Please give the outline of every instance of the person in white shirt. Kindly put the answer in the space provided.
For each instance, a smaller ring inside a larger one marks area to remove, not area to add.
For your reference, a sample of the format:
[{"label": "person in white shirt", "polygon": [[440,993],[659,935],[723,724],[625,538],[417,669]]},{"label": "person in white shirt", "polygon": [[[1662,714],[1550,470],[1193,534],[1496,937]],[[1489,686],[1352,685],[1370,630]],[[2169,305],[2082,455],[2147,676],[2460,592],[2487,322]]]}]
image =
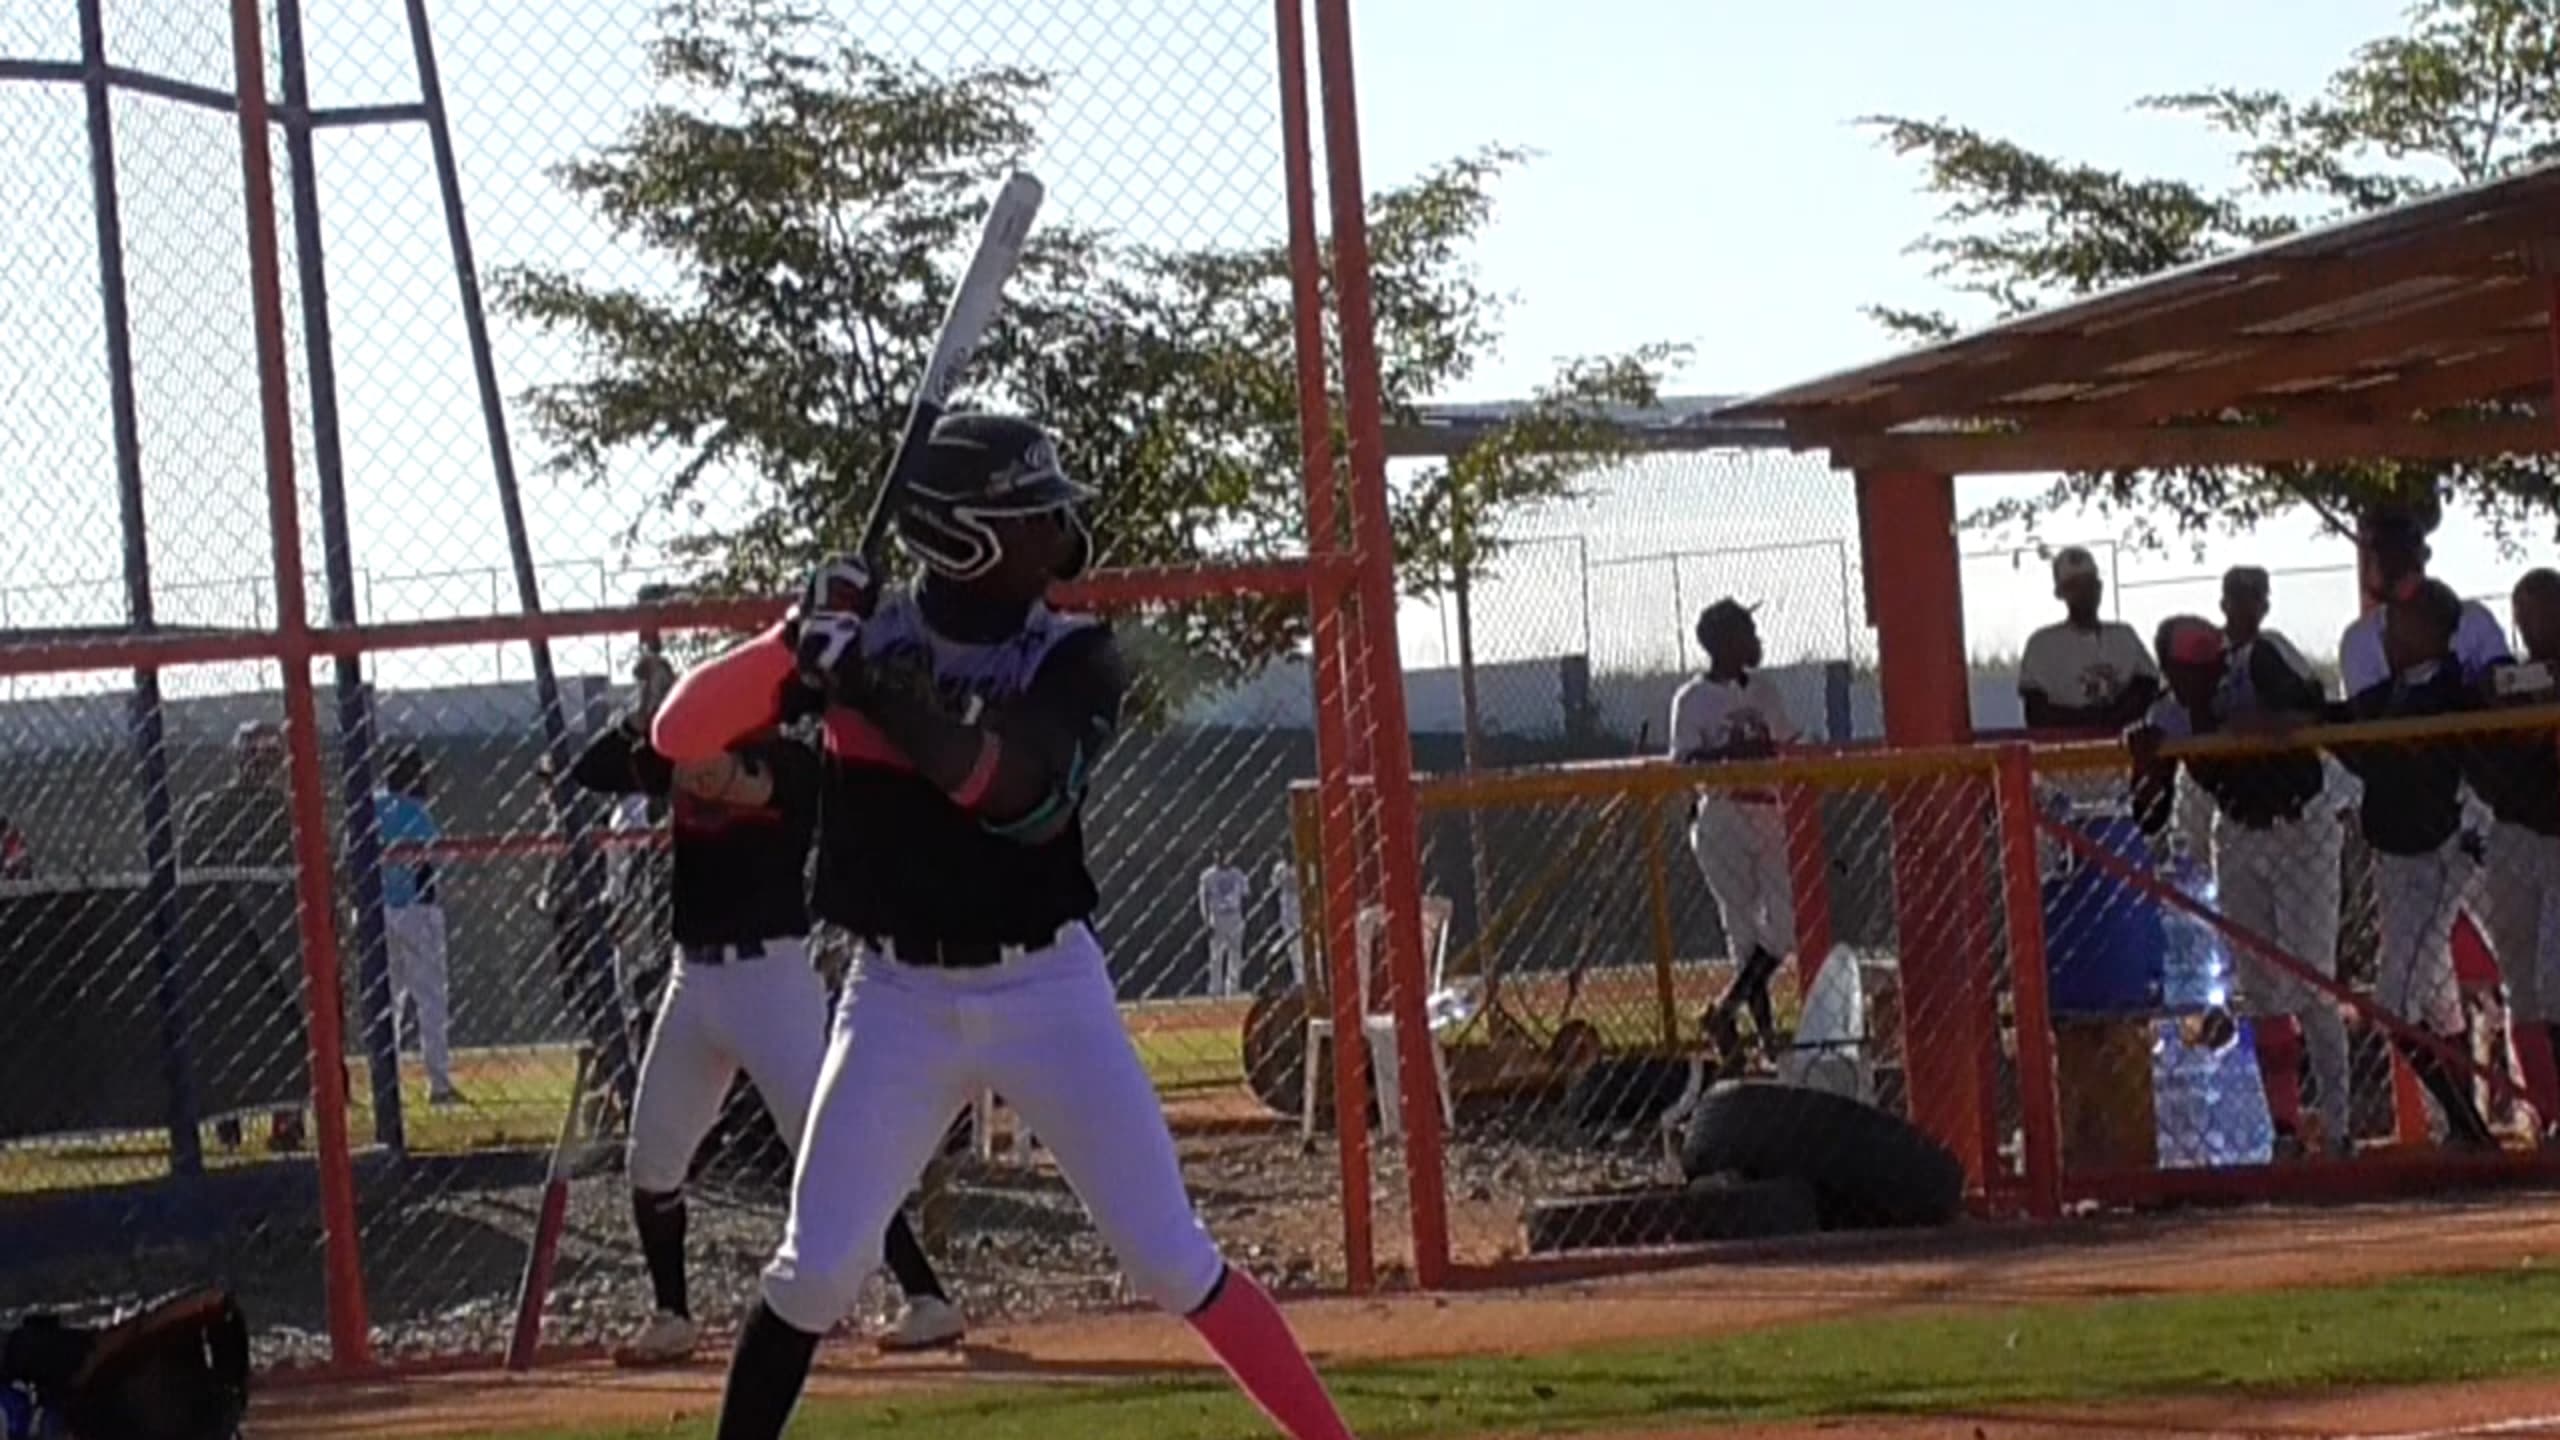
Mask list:
[{"label": "person in white shirt", "polygon": [[[2367,611],[2343,631],[2339,651],[2344,693],[2351,697],[2393,678],[2384,653],[2383,632],[2386,602],[2410,595],[2427,580],[2431,551],[2426,539],[2434,520],[2407,505],[2387,504],[2369,508],[2358,520],[2359,582]],[[2466,679],[2478,681],[2493,668],[2514,661],[2508,638],[2494,613],[2477,601],[2463,601],[2452,652]]]},{"label": "person in white shirt", "polygon": [[[1717,909],[1736,971],[1701,1023],[1728,1075],[1738,1069],[1741,1054],[1738,1015],[1748,1009],[1757,1046],[1766,1055],[1777,1046],[1769,983],[1795,947],[1795,918],[1785,819],[1775,791],[1754,787],[1703,790],[1691,813],[1689,843]],[[1751,610],[1729,597],[1708,606],[1697,619],[1697,638],[1710,660],[1705,674],[1686,683],[1673,698],[1670,758],[1691,766],[1770,758],[1800,737],[1775,686],[1758,671],[1763,652]]]},{"label": "person in white shirt", "polygon": [[1225,854],[1199,876],[1199,908],[1208,931],[1210,959],[1210,991],[1213,997],[1223,998],[1235,994],[1240,986],[1244,952],[1249,879]]},{"label": "person in white shirt", "polygon": [[1305,981],[1301,937],[1303,925],[1302,905],[1297,871],[1288,858],[1284,856],[1275,861],[1269,874],[1278,932],[1278,946],[1282,951],[1297,984],[1303,988]]},{"label": "person in white shirt", "polygon": [[2082,547],[2066,547],[2052,561],[2055,596],[2066,605],[2066,619],[2033,632],[2021,658],[2018,685],[2029,729],[2100,732],[2112,737],[2143,719],[2161,693],[2160,673],[2142,639],[2132,627],[2099,617],[2105,587],[2094,558]]}]

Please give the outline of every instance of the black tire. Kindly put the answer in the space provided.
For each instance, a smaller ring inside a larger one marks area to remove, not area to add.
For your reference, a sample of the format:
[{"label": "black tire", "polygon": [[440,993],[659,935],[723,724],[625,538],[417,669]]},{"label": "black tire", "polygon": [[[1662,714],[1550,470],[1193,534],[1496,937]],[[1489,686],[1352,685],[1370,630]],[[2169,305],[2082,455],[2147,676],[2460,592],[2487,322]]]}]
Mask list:
[{"label": "black tire", "polygon": [[1683,1172],[1693,1179],[1726,1172],[1753,1179],[1798,1178],[1813,1187],[1826,1229],[1917,1228],[1947,1225],[1960,1217],[1965,1179],[1962,1165],[1950,1151],[1908,1123],[1870,1105],[1829,1092],[1769,1082],[1744,1081],[1716,1085],[1702,1099],[1682,1152]]},{"label": "black tire", "polygon": [[1679,1056],[1611,1055],[1590,1064],[1573,1080],[1566,1099],[1574,1123],[1588,1131],[1603,1131],[1651,1124],[1678,1103],[1688,1084],[1691,1062]]},{"label": "black tire", "polygon": [[1799,1180],[1744,1181],[1727,1177],[1712,1177],[1678,1190],[1653,1190],[1565,1198],[1532,1204],[1525,1217],[1528,1250],[1537,1254],[1695,1244],[1813,1234],[1820,1228],[1819,1207],[1812,1187]]}]

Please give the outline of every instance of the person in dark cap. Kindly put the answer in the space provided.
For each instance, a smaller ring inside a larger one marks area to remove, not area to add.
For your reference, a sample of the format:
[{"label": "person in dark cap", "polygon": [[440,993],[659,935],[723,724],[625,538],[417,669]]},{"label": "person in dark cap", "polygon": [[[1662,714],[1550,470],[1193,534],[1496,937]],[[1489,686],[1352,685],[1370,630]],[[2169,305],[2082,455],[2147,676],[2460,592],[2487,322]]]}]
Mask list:
[{"label": "person in dark cap", "polygon": [[[2385,608],[2393,601],[2410,597],[2427,581],[2431,549],[2427,539],[2437,524],[2433,507],[2393,502],[2369,506],[2358,519],[2359,583],[2367,609],[2342,635],[2339,651],[2345,693],[2351,697],[2391,680],[2394,672],[2384,653]],[[2478,602],[2462,601],[2449,656],[2465,680],[2478,684],[2493,667],[2513,660],[2509,641],[2495,614]]]},{"label": "person in dark cap", "polygon": [[[1703,789],[1692,809],[1689,837],[1692,851],[1715,902],[1736,971],[1702,1023],[1728,1074],[1741,1058],[1738,1016],[1747,1009],[1752,1019],[1755,1045],[1768,1056],[1777,1046],[1769,982],[1795,948],[1795,917],[1784,814],[1774,790],[1757,786],[1722,786]],[[1670,723],[1671,759],[1688,766],[1770,758],[1800,737],[1775,686],[1758,670],[1764,655],[1752,610],[1730,597],[1707,606],[1697,619],[1696,638],[1710,661],[1705,673],[1684,685],[1674,698]]]},{"label": "person in dark cap", "polygon": [[2114,736],[2141,719],[2160,694],[2160,674],[2140,636],[2129,625],[2101,618],[2104,584],[2095,560],[2086,549],[2074,546],[2057,551],[2052,562],[2055,595],[2066,607],[2065,619],[2032,633],[2020,660],[2018,684],[2027,727],[2038,730],[2091,732]]}]

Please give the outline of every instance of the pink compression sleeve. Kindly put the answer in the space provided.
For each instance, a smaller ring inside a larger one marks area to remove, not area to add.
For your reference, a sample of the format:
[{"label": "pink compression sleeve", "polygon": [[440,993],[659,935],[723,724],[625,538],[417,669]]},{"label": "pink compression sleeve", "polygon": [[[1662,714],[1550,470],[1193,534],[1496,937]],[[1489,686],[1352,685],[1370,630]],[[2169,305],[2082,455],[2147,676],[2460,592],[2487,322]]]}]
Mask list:
[{"label": "pink compression sleeve", "polygon": [[1275,1302],[1249,1275],[1230,1266],[1212,1301],[1187,1319],[1238,1384],[1290,1440],[1352,1440],[1351,1433]]},{"label": "pink compression sleeve", "polygon": [[793,672],[794,658],[778,625],[686,672],[678,681],[655,716],[650,741],[659,754],[673,762],[703,759],[723,753],[733,741],[778,722],[781,687]]}]

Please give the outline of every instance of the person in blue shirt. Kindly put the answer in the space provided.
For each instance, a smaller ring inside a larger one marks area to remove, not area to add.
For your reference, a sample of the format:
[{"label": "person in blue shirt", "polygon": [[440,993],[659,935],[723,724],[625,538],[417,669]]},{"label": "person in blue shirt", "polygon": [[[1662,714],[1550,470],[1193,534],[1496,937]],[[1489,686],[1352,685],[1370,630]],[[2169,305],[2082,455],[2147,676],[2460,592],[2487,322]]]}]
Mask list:
[{"label": "person in blue shirt", "polygon": [[408,1038],[407,1015],[414,1004],[418,1044],[429,1082],[431,1104],[445,1106],[461,1103],[463,1097],[453,1083],[449,1045],[448,933],[445,914],[438,897],[436,867],[431,856],[416,852],[441,840],[441,832],[427,806],[430,772],[422,754],[414,744],[392,746],[385,756],[383,788],[374,796],[379,832],[386,856],[383,872],[383,898],[395,1035],[404,1047]]}]

